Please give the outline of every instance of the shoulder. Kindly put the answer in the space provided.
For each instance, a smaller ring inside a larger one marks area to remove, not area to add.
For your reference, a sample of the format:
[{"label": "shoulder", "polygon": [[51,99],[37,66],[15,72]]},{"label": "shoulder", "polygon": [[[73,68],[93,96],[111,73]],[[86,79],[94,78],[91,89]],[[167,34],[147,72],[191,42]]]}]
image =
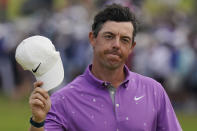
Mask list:
[{"label": "shoulder", "polygon": [[148,85],[153,85],[151,86],[156,85],[154,86],[158,85],[156,86],[161,85],[160,83],[153,79],[153,78],[142,75],[137,73],[133,72],[130,71],[130,80],[133,81],[134,81],[139,84],[142,83]]},{"label": "shoulder", "polygon": [[79,86],[84,84],[87,83],[85,78],[84,75],[80,75],[78,76],[70,82],[66,84],[66,85],[55,92],[54,94],[63,94],[68,91],[72,90],[74,88],[79,87]]},{"label": "shoulder", "polygon": [[51,101],[56,103],[58,99],[66,99],[64,98],[74,93],[75,92],[76,94],[76,91],[81,90],[81,88],[85,87],[82,85],[86,85],[87,84],[87,80],[85,78],[83,74],[81,75],[80,75],[73,80],[69,83],[55,92],[51,95],[51,99],[54,101]]},{"label": "shoulder", "polygon": [[157,92],[162,93],[164,92],[164,88],[163,87],[160,83],[153,79],[154,78],[149,77],[133,72],[130,71],[130,81],[134,83],[136,83],[134,84],[138,87],[136,88],[144,88],[148,90],[153,91],[156,93]]}]

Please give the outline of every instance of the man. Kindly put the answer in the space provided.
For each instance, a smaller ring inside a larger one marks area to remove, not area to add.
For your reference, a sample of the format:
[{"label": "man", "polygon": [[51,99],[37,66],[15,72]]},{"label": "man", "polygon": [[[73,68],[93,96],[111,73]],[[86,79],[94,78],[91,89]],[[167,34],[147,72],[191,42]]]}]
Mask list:
[{"label": "man", "polygon": [[29,101],[32,111],[31,126],[30,131],[80,131],[159,131],[181,131],[181,128],[178,122],[175,114],[168,97],[162,86],[159,83],[152,79],[129,71],[125,64],[125,62],[132,51],[136,44],[134,38],[136,34],[137,26],[135,17],[129,10],[129,9],[120,5],[113,4],[101,11],[95,16],[92,30],[89,34],[89,39],[94,51],[92,63],[83,74],[79,76],[66,86],[55,93],[50,98],[47,92],[39,87],[44,83],[37,81],[34,85],[35,88],[30,97],[30,101]]}]

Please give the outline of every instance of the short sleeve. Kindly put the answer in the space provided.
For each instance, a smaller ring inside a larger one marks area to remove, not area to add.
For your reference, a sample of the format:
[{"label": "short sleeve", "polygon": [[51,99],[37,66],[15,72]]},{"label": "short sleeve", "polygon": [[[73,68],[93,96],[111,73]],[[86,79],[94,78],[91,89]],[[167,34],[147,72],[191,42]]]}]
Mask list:
[{"label": "short sleeve", "polygon": [[168,96],[166,92],[162,86],[160,85],[159,84],[160,88],[160,94],[158,99],[159,101],[158,100],[159,105],[158,112],[157,127],[157,131],[182,131],[181,127],[178,121],[175,113]]},{"label": "short sleeve", "polygon": [[61,100],[61,96],[59,95],[54,95],[52,96],[51,97],[51,101],[52,103],[50,111],[48,113],[46,118],[44,127],[45,131],[67,131],[67,123],[65,117],[65,113],[63,103]]}]

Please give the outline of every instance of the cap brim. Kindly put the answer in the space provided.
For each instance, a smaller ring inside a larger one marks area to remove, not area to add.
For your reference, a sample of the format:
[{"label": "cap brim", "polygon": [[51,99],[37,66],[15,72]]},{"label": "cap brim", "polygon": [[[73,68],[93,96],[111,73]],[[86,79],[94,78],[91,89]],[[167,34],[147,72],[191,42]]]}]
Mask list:
[{"label": "cap brim", "polygon": [[60,85],[63,80],[64,76],[64,71],[62,62],[60,56],[59,57],[57,63],[47,72],[41,76],[37,77],[39,76],[36,76],[36,80],[38,81],[42,81],[43,83],[44,84],[40,87],[46,90],[47,91],[48,91]]}]

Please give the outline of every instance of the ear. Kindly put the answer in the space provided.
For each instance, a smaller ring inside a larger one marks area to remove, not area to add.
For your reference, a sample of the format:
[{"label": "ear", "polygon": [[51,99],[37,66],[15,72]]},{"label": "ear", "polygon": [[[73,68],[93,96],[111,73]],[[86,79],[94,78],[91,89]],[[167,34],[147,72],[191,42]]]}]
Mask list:
[{"label": "ear", "polygon": [[130,54],[132,52],[136,44],[136,42],[134,41],[131,46],[130,50]]},{"label": "ear", "polygon": [[95,38],[93,32],[89,32],[89,39],[90,43],[94,48],[95,42]]},{"label": "ear", "polygon": [[132,51],[134,47],[135,47],[136,43],[135,41],[134,41],[131,46]]}]

